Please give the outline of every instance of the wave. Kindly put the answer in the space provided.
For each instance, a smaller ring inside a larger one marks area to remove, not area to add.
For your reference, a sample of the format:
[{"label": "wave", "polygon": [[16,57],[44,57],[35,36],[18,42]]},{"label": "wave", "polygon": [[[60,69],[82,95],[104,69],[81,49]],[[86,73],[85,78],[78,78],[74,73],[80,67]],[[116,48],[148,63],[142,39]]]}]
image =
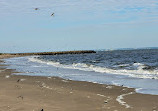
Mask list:
[{"label": "wave", "polygon": [[36,55],[36,57],[31,57],[27,59],[32,62],[36,62],[44,64],[51,65],[55,67],[65,68],[72,69],[76,69],[84,71],[93,71],[101,73],[113,74],[126,75],[131,77],[140,78],[141,78],[158,79],[158,70],[145,70],[149,67],[150,69],[150,67],[144,64],[140,63],[136,63],[132,64],[132,66],[128,64],[119,65],[116,67],[125,67],[129,66],[135,68],[131,70],[125,69],[113,69],[105,67],[101,67],[93,65],[81,63],[74,63],[69,65],[61,64],[60,62],[48,61],[43,60],[39,59]]}]

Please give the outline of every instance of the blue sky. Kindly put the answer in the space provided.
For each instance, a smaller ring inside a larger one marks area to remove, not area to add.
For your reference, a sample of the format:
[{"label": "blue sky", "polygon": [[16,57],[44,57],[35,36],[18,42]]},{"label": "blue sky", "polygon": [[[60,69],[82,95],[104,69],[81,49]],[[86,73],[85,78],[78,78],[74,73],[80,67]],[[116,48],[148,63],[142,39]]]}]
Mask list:
[{"label": "blue sky", "polygon": [[[27,52],[50,51],[72,50],[95,49],[104,49],[127,48],[150,47],[158,47],[158,0],[87,0],[32,0],[0,0],[0,52]],[[53,12],[56,13],[54,17],[50,16]],[[33,10],[38,6],[39,10]]]}]

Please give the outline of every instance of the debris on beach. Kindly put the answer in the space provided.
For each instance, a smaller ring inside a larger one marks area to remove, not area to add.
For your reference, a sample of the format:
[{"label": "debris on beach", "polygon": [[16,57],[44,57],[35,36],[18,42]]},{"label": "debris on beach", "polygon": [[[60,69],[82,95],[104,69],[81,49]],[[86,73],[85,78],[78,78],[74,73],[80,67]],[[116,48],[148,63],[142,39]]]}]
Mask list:
[{"label": "debris on beach", "polygon": [[105,95],[98,94],[96,95],[103,97],[107,97]]},{"label": "debris on beach", "polygon": [[10,78],[10,76],[8,75],[6,75],[5,78]]},{"label": "debris on beach", "polygon": [[21,82],[27,80],[25,79],[18,79],[17,82]]},{"label": "debris on beach", "polygon": [[107,102],[109,101],[104,101],[105,104],[109,103]]},{"label": "debris on beach", "polygon": [[48,77],[46,78],[51,79],[53,77]]},{"label": "debris on beach", "polygon": [[23,100],[24,97],[23,96],[19,96],[16,98],[21,98]]},{"label": "debris on beach", "polygon": [[15,85],[15,88],[20,89],[22,89],[22,86]]}]

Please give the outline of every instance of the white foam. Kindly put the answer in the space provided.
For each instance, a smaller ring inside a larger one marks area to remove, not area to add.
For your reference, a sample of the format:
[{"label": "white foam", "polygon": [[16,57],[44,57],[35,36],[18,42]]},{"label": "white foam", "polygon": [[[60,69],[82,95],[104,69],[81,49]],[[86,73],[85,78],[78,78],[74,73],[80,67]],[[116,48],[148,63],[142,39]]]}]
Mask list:
[{"label": "white foam", "polygon": [[42,67],[40,66],[31,66],[34,67]]},{"label": "white foam", "polygon": [[123,94],[121,95],[116,98],[116,102],[117,100],[121,106],[122,105],[126,107],[127,108],[133,108],[131,106],[124,101],[123,102],[124,96],[130,95],[135,93],[133,92],[129,92],[131,93]]},{"label": "white foam", "polygon": [[137,92],[140,92],[138,91],[142,90],[142,88],[138,88],[134,90]]},{"label": "white foam", "polygon": [[65,82],[69,82],[70,81],[64,80],[61,81]]},{"label": "white foam", "polygon": [[[6,60],[6,64],[11,64],[11,65],[7,67],[10,69],[17,69],[18,72],[26,72],[24,73],[18,73],[15,75],[20,75],[39,76],[45,76],[50,77],[55,76],[60,77],[64,79],[79,81],[84,81],[102,84],[110,84],[120,86],[124,85],[126,87],[130,87],[138,89],[139,88],[143,88],[140,90],[136,90],[137,92],[147,94],[152,94],[157,95],[157,80],[151,79],[140,79],[128,77],[127,76],[115,75],[103,73],[97,73],[89,71],[80,71],[81,69],[86,70],[85,66],[87,66],[87,68],[91,67],[85,64],[84,63],[84,68],[80,67],[80,70],[72,70],[75,69],[71,66],[76,65],[74,66],[79,67],[75,64],[67,65],[60,64],[60,63],[56,65],[46,65],[47,61],[43,61],[39,60],[40,63],[36,62],[28,61],[29,58],[31,58],[36,61],[38,58],[26,57],[20,57],[16,58],[10,58]],[[31,66],[41,66],[41,68],[34,68]],[[55,70],[59,68],[57,67],[60,67],[59,70]],[[125,81],[128,79],[129,78],[129,81]],[[69,69],[66,69],[68,68],[69,65]],[[82,66],[82,64],[79,65]],[[56,78],[51,78],[54,79]],[[111,87],[106,87],[109,88]],[[53,62],[52,64],[54,64]],[[66,68],[64,67],[68,67]],[[134,85],[133,83],[134,81]],[[138,85],[137,83],[138,81]],[[54,66],[56,67],[53,67]]]},{"label": "white foam", "polygon": [[105,88],[109,89],[112,89],[113,86],[108,86]]},{"label": "white foam", "polygon": [[104,67],[100,67],[92,65],[88,65],[83,63],[74,63],[70,65],[67,65],[61,64],[58,62],[48,61],[40,60],[36,57],[31,57],[30,56],[29,61],[36,62],[44,64],[51,65],[55,67],[58,67],[72,69],[76,69],[86,71],[93,71],[101,73],[113,74],[126,75],[131,77],[142,78],[158,79],[158,70],[152,70],[154,71],[147,70],[143,70],[144,66],[145,68],[144,64],[138,63],[134,63],[133,66],[134,67],[136,68],[134,70],[120,69],[119,70],[111,69]]}]

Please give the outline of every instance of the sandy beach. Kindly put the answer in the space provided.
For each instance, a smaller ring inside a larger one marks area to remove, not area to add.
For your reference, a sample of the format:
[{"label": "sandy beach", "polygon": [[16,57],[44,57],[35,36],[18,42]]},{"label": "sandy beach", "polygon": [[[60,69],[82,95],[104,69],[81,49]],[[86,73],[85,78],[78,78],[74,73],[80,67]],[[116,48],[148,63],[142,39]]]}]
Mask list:
[{"label": "sandy beach", "polygon": [[[28,76],[12,75],[17,71],[10,69],[5,69],[3,64],[0,67],[0,111],[41,111],[42,109],[45,111],[158,111],[158,96],[154,95],[140,94],[136,93],[134,89],[130,88],[123,87],[110,85],[105,85],[87,82],[83,82],[67,80],[55,77],[44,77]],[[2,56],[1,54],[0,59],[10,57],[9,55]],[[2,59],[0,62],[3,63]],[[15,56],[10,56],[13,57]]]}]

